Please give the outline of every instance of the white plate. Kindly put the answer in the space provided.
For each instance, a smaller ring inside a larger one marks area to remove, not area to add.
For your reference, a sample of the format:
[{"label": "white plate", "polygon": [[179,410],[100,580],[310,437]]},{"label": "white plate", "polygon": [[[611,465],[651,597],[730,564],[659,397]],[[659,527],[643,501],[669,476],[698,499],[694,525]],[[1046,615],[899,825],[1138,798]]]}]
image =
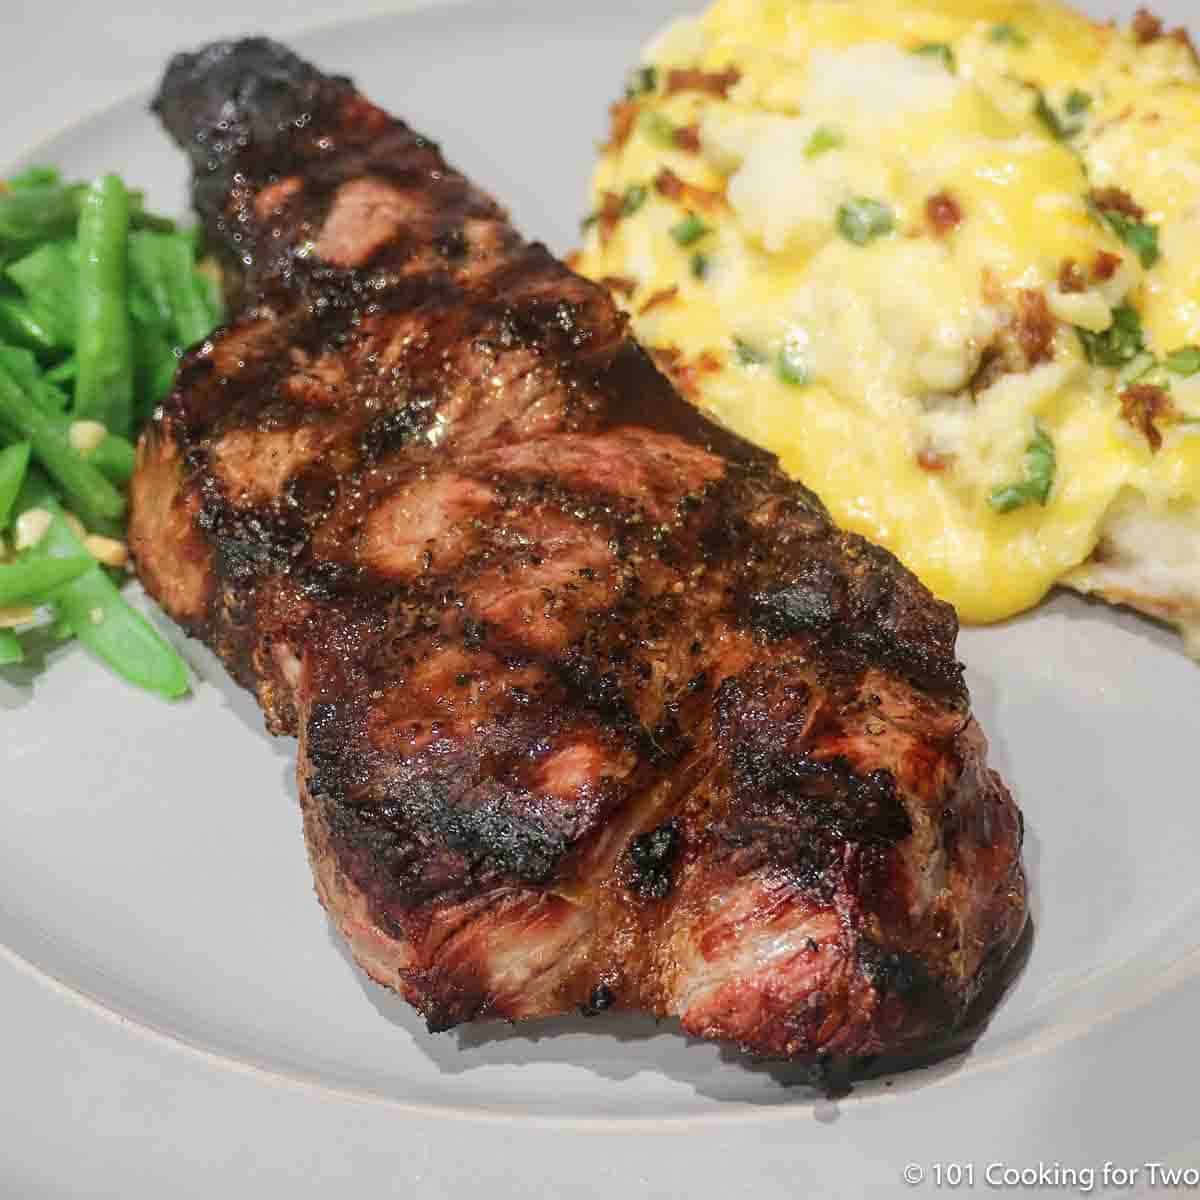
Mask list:
[{"label": "white plate", "polygon": [[[1129,615],[1061,596],[1030,617],[961,638],[976,710],[1024,811],[1036,933],[1028,965],[972,1053],[934,1068],[868,1084],[834,1105],[793,1084],[786,1069],[767,1069],[640,1019],[565,1020],[429,1036],[414,1013],[354,970],[311,894],[292,779],[294,743],[269,740],[255,706],[196,645],[183,646],[200,679],[192,700],[170,707],[120,686],[70,649],[42,676],[1,675],[0,942],[29,971],[3,973],[10,1015],[47,1012],[32,1042],[3,1021],[7,1083],[0,1165],[20,1169],[24,1195],[119,1189],[125,1197],[204,1194],[243,1176],[227,1153],[253,1130],[254,1160],[296,1195],[326,1193],[351,1143],[359,1149],[359,1187],[423,1184],[421,1195],[593,1194],[788,1197],[900,1192],[904,1164],[971,1163],[981,1184],[987,1164],[1134,1167],[1154,1158],[1200,1167],[1189,1075],[1196,1061],[1192,1016],[1200,994],[1200,817],[1193,759],[1200,677],[1173,637]],[[668,2],[576,6],[548,0],[515,4],[458,4],[346,25],[294,43],[323,67],[352,74],[367,94],[440,141],[451,159],[510,206],[520,226],[562,251],[570,248],[605,107],[640,42],[678,7]],[[168,210],[184,206],[185,167],[137,98],[78,125],[32,155],[81,176],[117,167]],[[56,1130],[34,1119],[58,1071],[77,1077],[61,1096],[73,1122]],[[75,1011],[43,991],[48,981],[91,1002],[92,1012]],[[1188,0],[1156,7],[1181,21]]]}]

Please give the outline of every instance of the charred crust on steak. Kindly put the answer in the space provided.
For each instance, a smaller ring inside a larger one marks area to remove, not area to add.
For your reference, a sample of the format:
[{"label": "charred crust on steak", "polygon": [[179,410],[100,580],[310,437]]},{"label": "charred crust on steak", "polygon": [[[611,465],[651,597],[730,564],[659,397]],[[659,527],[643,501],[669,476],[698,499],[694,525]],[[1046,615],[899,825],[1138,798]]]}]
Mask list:
[{"label": "charred crust on steak", "polygon": [[301,799],[318,892],[366,970],[418,1006],[432,1030],[480,1017],[513,1018],[620,1006],[678,1016],[687,1032],[814,1064],[831,1078],[861,1056],[925,1046],[952,1028],[1019,936],[1025,917],[1019,813],[985,759],[955,654],[956,618],[888,553],[836,528],[816,496],[781,473],[772,457],[708,420],[655,368],[606,294],[513,230],[502,208],[444,162],[436,147],[357,93],[261,38],[176,57],[154,106],[194,164],[194,195],[209,245],[224,264],[233,320],[185,357],[177,383],[142,442],[133,487],[131,547],[146,588],[260,697],[271,730],[299,734]]}]

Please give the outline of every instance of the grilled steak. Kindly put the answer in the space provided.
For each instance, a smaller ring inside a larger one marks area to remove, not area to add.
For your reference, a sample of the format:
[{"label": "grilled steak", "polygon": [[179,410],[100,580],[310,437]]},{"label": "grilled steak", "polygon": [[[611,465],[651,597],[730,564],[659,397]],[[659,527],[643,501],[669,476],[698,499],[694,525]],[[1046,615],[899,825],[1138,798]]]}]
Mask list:
[{"label": "grilled steak", "polygon": [[437,147],[363,98],[346,79],[324,76],[277,45],[260,39],[214,45],[172,62],[154,107],[195,166],[194,196],[211,247],[223,258],[236,319],[185,359],[177,387],[141,441],[130,538],[144,585],[185,629],[214,648],[239,682],[256,691],[272,732],[299,735],[299,788],[318,894],[366,972],[415,1004],[435,1031],[466,1021],[621,1008],[678,1016],[689,1033],[732,1041],[759,1055],[828,1061],[926,1047],[954,1029],[983,982],[1007,956],[1026,921],[1019,813],[986,758],[954,654],[957,620],[887,553],[835,528],[815,496],[683,401],[634,342],[606,294],[515,233],[501,208],[444,163]]}]

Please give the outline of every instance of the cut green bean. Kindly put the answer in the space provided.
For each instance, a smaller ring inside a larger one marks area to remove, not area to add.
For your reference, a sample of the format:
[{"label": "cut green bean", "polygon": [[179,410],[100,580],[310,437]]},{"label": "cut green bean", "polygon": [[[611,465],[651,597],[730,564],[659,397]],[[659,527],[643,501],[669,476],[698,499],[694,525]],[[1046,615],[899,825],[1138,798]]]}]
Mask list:
[{"label": "cut green bean", "polygon": [[0,195],[0,247],[20,250],[45,241],[68,237],[73,234],[78,216],[78,207],[81,188],[42,183],[16,187]]},{"label": "cut green bean", "polygon": [[0,564],[0,607],[44,602],[50,592],[78,578],[95,565],[95,560],[83,552],[73,557],[51,557],[41,554],[25,554],[12,563]]},{"label": "cut green bean", "polygon": [[44,377],[47,382],[55,386],[71,382],[77,377],[77,360],[72,355],[44,373]]},{"label": "cut green bean", "polygon": [[142,232],[130,234],[128,247],[130,274],[135,287],[131,289],[131,308],[138,319],[166,330],[171,324],[171,297],[164,275],[164,260],[160,248],[164,235]]},{"label": "cut green bean", "polygon": [[158,237],[162,277],[169,296],[172,331],[181,347],[188,348],[203,340],[211,331],[213,323],[207,300],[197,289],[193,245],[186,237],[176,235]]},{"label": "cut green bean", "polygon": [[21,290],[35,318],[52,337],[56,348],[74,349],[79,321],[79,266],[78,249],[74,243],[58,241],[44,243],[6,268],[8,276]]},{"label": "cut green bean", "polygon": [[19,639],[10,629],[0,629],[0,667],[17,664],[23,661],[24,657],[23,648]]},{"label": "cut green bean", "polygon": [[0,369],[6,370],[16,383],[47,412],[62,413],[67,405],[67,398],[63,392],[47,381],[32,353],[26,349],[0,345]]},{"label": "cut green bean", "polygon": [[51,353],[60,345],[59,340],[26,300],[10,295],[0,295],[0,339],[45,354]]},{"label": "cut green bean", "polygon": [[90,188],[79,221],[79,319],[77,341],[78,374],[75,383],[74,411],[78,418],[98,420],[115,433],[128,434],[132,429],[133,407],[134,363],[131,326],[127,300],[127,241],[129,230],[129,198],[119,177],[107,174]]},{"label": "cut green bean", "polygon": [[14,176],[9,177],[6,182],[10,189],[20,189],[35,186],[55,186],[61,184],[61,177],[59,172],[56,168],[43,166],[32,166]]},{"label": "cut green bean", "polygon": [[32,444],[32,454],[59,485],[72,506],[88,524],[116,520],[124,514],[125,502],[120,493],[101,472],[72,448],[63,431],[64,418],[47,412],[20,388],[7,371],[0,367],[0,420]]},{"label": "cut green bean", "polygon": [[123,486],[129,482],[134,471],[136,452],[134,444],[118,435],[108,434],[95,449],[84,456],[88,462],[99,470],[111,481],[119,486]]},{"label": "cut green bean", "polygon": [[25,477],[11,511],[17,515],[33,508],[46,507],[47,503],[55,499],[55,492],[52,482],[36,464],[31,464],[26,472]]},{"label": "cut green bean", "polygon": [[[186,666],[175,651],[136,610],[126,603],[113,583],[99,566],[93,566],[81,576],[58,589],[52,596],[52,606],[61,621],[65,621],[83,644],[124,678],[138,686],[171,699],[182,697],[190,690]],[[83,546],[63,518],[62,508],[52,502],[49,506],[54,518],[41,547],[48,556],[75,558]]]},{"label": "cut green bean", "polygon": [[29,465],[31,448],[29,442],[20,442],[0,450],[0,530],[6,528],[12,514],[14,505],[25,481]]}]

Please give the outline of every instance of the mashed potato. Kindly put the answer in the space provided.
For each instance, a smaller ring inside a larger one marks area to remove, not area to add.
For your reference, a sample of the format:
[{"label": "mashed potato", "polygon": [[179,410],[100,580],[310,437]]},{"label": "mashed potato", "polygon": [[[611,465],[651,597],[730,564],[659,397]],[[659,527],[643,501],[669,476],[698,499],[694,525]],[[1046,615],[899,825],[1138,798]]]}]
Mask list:
[{"label": "mashed potato", "polygon": [[1048,0],[720,0],[700,17],[677,20],[647,47],[598,164],[580,269],[607,284],[631,316],[637,334],[684,391],[723,422],[778,454],[784,466],[819,493],[841,523],[888,546],[970,622],[997,621],[1035,603],[1060,580],[1172,619],[1200,643],[1200,97],[1200,67],[1189,43],[1141,13],[1128,31],[1101,25]]}]

